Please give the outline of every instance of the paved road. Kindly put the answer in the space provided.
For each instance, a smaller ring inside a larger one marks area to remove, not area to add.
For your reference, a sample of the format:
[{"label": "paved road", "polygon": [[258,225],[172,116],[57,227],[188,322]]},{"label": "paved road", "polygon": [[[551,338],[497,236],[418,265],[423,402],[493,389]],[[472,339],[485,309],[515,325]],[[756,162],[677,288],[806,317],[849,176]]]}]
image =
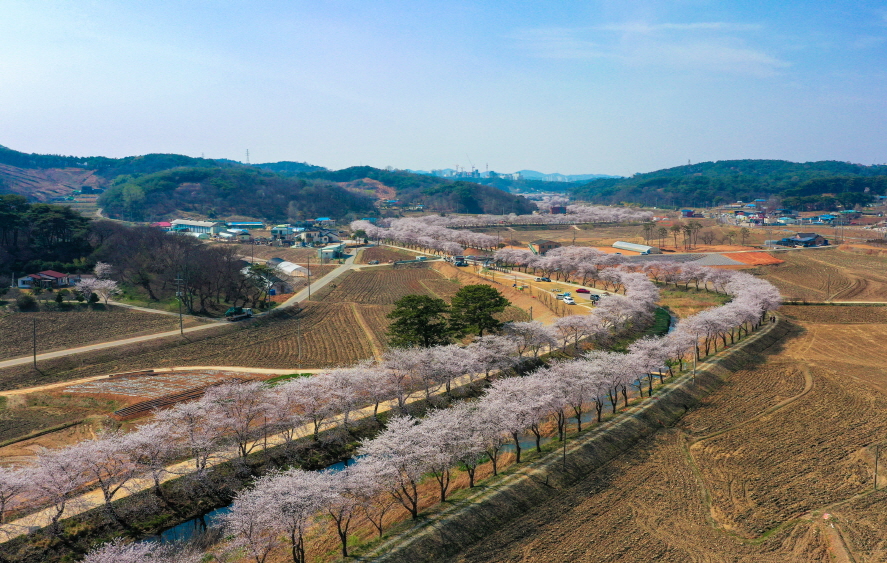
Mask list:
[{"label": "paved road", "polygon": [[[307,368],[303,369],[285,368],[274,369],[231,366],[180,366],[176,367],[147,368],[137,371],[145,371],[152,370],[159,373],[182,371],[184,372],[210,370],[238,372],[267,375],[283,375],[293,373],[320,373],[329,370],[318,368]],[[15,396],[67,387],[77,384],[111,378],[114,374],[102,375],[70,380],[43,385],[11,390],[0,391],[0,396]]]},{"label": "paved road", "polygon": [[309,286],[295,294],[280,305],[277,308],[290,307],[297,303],[307,300],[310,292],[315,292],[323,288],[333,280],[346,271],[355,267],[354,263],[357,252],[345,260],[342,264],[320,279],[310,284]]},{"label": "paved road", "polygon": [[[37,356],[37,362],[50,359],[97,350],[105,349],[167,337],[179,335],[179,330],[163,332],[100,343],[57,351],[39,354]],[[0,369],[33,362],[33,356],[28,356],[2,361],[0,361]],[[184,333],[194,332],[216,327],[221,326],[223,323],[212,323],[183,329]]]}]

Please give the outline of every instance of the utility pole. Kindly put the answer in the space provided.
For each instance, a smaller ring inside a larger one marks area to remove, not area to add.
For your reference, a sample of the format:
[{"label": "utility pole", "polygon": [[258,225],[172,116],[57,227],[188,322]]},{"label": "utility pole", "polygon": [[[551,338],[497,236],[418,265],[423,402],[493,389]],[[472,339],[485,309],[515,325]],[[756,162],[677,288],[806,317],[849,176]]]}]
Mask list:
[{"label": "utility pole", "polygon": [[878,487],[877,479],[878,477],[879,455],[880,445],[875,445],[875,453],[874,476],[874,490],[877,491]]},{"label": "utility pole", "polygon": [[180,325],[180,335],[184,336],[183,335],[183,315],[182,311],[183,289],[184,281],[180,273],[175,280],[176,286],[176,295],[178,302]]},{"label": "utility pole", "polygon": [[530,306],[529,313],[530,317],[530,321],[534,320],[533,319],[533,306]]},{"label": "utility pole", "polygon": [[308,300],[310,301],[311,294],[311,290],[310,269],[310,256],[309,254],[307,261],[307,270],[308,270],[307,274],[308,286],[307,285],[308,293]]},{"label": "utility pole", "polygon": [[33,365],[36,371],[37,367],[37,331],[36,329],[37,325],[36,318],[33,319]]}]

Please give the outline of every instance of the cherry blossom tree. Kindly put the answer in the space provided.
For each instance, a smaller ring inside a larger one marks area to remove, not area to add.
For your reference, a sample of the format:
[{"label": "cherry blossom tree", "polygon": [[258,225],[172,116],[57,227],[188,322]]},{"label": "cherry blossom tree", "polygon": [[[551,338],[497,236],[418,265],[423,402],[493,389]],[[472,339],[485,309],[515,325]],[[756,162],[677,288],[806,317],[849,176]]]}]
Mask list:
[{"label": "cherry blossom tree", "polygon": [[81,460],[81,466],[87,480],[97,483],[102,493],[106,511],[109,516],[119,523],[121,519],[112,504],[114,496],[136,475],[137,466],[130,454],[131,449],[127,445],[127,436],[117,433],[100,434],[97,438],[78,443],[68,448],[71,456],[79,456]]},{"label": "cherry blossom tree", "polygon": [[117,538],[90,551],[86,556],[82,563],[198,563],[203,560],[203,554],[194,550],[175,545],[152,542],[127,542],[121,538]]},{"label": "cherry blossom tree", "polygon": [[231,506],[231,510],[223,516],[222,521],[226,533],[230,538],[230,543],[233,547],[241,549],[257,563],[264,563],[271,553],[283,545],[281,518],[274,505],[280,501],[271,495],[270,487],[246,489],[237,494]]},{"label": "cherry blossom tree", "polygon": [[137,466],[140,473],[150,475],[153,481],[155,494],[161,498],[165,498],[160,483],[167,474],[166,466],[175,456],[177,448],[173,440],[174,433],[169,422],[163,421],[154,421],[140,426],[134,431],[126,435],[124,446],[127,450],[129,456]]},{"label": "cherry blossom tree", "polygon": [[475,339],[468,347],[478,365],[477,371],[484,371],[486,379],[490,380],[490,372],[495,371],[506,370],[517,364],[519,358],[514,355],[516,350],[515,343],[511,338],[501,335],[487,335]]},{"label": "cherry blossom tree", "polygon": [[[417,421],[409,416],[392,418],[386,429],[360,448],[359,454],[374,462],[388,466],[395,477],[389,484],[388,492],[407,509],[414,519],[418,518],[418,486],[423,474],[429,470],[427,458],[429,446],[424,435],[416,430]],[[360,459],[357,464],[364,463],[365,459]]]},{"label": "cherry blossom tree", "polygon": [[62,537],[59,523],[70,503],[76,499],[76,495],[88,481],[84,466],[82,456],[72,448],[62,448],[54,450],[44,450],[38,453],[36,466],[29,473],[29,478],[35,493],[39,495],[52,507],[53,511],[50,516],[50,531],[58,537]]},{"label": "cherry blossom tree", "polygon": [[156,417],[158,421],[168,423],[173,440],[181,444],[189,454],[194,464],[194,476],[201,482],[205,476],[210,458],[217,452],[222,443],[223,436],[217,412],[209,401],[200,399],[193,401],[178,404],[170,409],[159,412]]},{"label": "cherry blossom tree", "polygon": [[348,478],[355,484],[352,490],[358,501],[358,509],[363,513],[376,529],[380,538],[383,534],[385,517],[397,503],[396,498],[387,492],[393,487],[398,477],[396,469],[385,461],[377,458],[362,458],[360,462],[348,468],[349,474]]},{"label": "cherry blossom tree", "polygon": [[26,476],[26,472],[20,468],[0,466],[0,524],[4,524],[4,519],[8,511],[13,505],[15,500],[21,493],[25,491],[30,483]]},{"label": "cherry blossom tree", "polygon": [[515,346],[519,357],[523,358],[525,353],[530,353],[534,359],[538,357],[541,351],[552,348],[557,345],[557,341],[553,334],[551,329],[538,321],[520,322],[513,322],[505,324],[503,328],[504,335],[510,337]]},{"label": "cherry blossom tree", "polygon": [[100,279],[104,279],[109,277],[113,271],[113,266],[107,263],[99,261],[94,265],[93,272],[96,278]]},{"label": "cherry blossom tree", "polygon": [[233,382],[209,387],[204,396],[204,401],[210,405],[213,410],[213,416],[218,422],[218,431],[231,438],[237,444],[239,456],[243,459],[258,446],[257,436],[265,430],[267,417],[270,407],[269,396],[263,384],[258,382]]}]

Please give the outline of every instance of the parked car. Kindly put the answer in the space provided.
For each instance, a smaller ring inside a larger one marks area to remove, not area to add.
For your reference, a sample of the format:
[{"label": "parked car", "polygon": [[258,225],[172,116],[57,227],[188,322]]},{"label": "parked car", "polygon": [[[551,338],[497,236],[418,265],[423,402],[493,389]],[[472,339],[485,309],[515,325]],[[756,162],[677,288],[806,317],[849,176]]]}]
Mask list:
[{"label": "parked car", "polygon": [[537,282],[551,282],[550,278],[546,277],[536,277],[535,280]]},{"label": "parked car", "polygon": [[559,294],[556,295],[556,299],[561,300],[565,299],[564,298],[564,295],[559,293]]},{"label": "parked car", "polygon": [[590,290],[589,290],[585,288],[579,288],[575,291],[578,293],[590,294],[591,293]]},{"label": "parked car", "polygon": [[601,295],[593,294],[589,296],[590,300],[595,302],[599,301]]},{"label": "parked car", "polygon": [[458,267],[463,267],[468,266],[468,263],[464,261],[458,261],[453,264]]},{"label": "parked car", "polygon": [[564,303],[568,305],[574,305],[576,304],[573,298],[568,296],[567,296],[563,298]]}]

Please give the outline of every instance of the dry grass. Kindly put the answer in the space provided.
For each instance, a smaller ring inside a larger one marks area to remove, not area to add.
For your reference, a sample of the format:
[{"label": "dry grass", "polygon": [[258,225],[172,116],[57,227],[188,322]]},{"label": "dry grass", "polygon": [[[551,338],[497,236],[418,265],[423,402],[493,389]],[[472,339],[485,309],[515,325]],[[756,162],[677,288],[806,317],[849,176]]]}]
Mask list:
[{"label": "dry grass", "polygon": [[660,296],[659,305],[666,308],[679,318],[684,318],[713,307],[719,306],[729,301],[729,296],[704,290],[697,290],[693,287],[687,289],[669,286],[660,288]]}]

